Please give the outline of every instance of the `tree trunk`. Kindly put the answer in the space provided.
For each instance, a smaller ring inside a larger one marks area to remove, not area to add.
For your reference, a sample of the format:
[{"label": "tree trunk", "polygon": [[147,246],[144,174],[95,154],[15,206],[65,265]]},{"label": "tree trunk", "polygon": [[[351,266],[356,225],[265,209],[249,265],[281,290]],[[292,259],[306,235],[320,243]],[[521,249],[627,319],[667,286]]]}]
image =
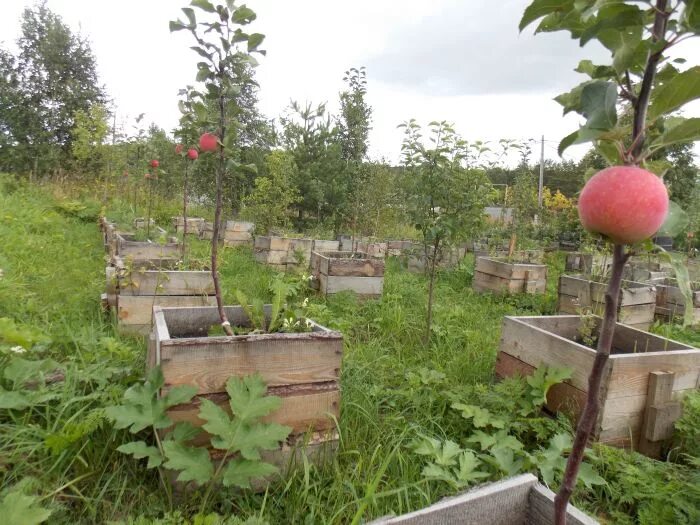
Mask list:
[{"label": "tree trunk", "polygon": [[432,255],[429,259],[429,288],[428,293],[427,318],[425,340],[425,344],[428,345],[431,339],[432,319],[434,285],[435,278],[437,253],[440,241],[438,239],[433,246]]},{"label": "tree trunk", "polygon": [[183,231],[182,248],[182,252],[183,264],[186,256],[186,246],[187,224],[187,201],[188,189],[187,185],[188,181],[188,167],[187,160],[185,160],[183,187]]}]

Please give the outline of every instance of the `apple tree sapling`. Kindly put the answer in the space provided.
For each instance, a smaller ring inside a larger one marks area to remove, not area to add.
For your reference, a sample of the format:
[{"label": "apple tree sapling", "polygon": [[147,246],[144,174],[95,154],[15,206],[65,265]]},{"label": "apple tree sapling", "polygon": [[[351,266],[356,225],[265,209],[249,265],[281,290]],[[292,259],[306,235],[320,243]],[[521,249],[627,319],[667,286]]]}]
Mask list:
[{"label": "apple tree sapling", "polygon": [[[203,90],[192,92],[192,110],[199,128],[210,130],[200,135],[199,150],[206,153],[219,153],[216,174],[216,202],[211,249],[211,269],[221,326],[227,335],[234,335],[224,309],[220,283],[218,277],[218,242],[221,219],[224,178],[238,170],[249,168],[241,165],[236,159],[237,133],[240,125],[236,120],[231,102],[242,89],[235,81],[235,69],[242,64],[257,65],[252,53],[265,53],[258,49],[264,38],[261,33],[246,33],[243,29],[256,19],[256,13],[245,5],[236,5],[233,0],[228,0],[223,4],[214,4],[207,0],[195,0],[191,4],[197,11],[191,7],[182,8],[187,22],[179,20],[169,22],[171,31],[187,30],[197,43],[191,48],[204,60],[197,64],[197,82],[203,83]],[[215,102],[218,108],[216,119],[210,118],[207,102]]]},{"label": "apple tree sapling", "polygon": [[[561,141],[559,148],[560,155],[568,146],[592,141],[596,150],[612,167],[603,170],[589,180],[581,193],[579,212],[583,227],[606,236],[613,244],[612,272],[605,297],[605,311],[599,335],[596,356],[590,375],[586,404],[580,417],[574,442],[555,502],[555,524],[560,525],[566,523],[566,507],[574,489],[584,452],[598,413],[601,380],[610,352],[615,329],[616,312],[624,266],[631,253],[624,247],[644,240],[658,231],[669,211],[668,195],[662,182],[655,177],[664,174],[652,156],[661,154],[668,146],[700,139],[700,119],[670,116],[688,102],[700,98],[700,67],[691,67],[682,72],[674,65],[685,61],[668,59],[667,51],[677,43],[700,33],[700,4],[694,1],[676,0],[553,2],[549,0],[533,0],[526,9],[520,23],[520,30],[539,20],[536,32],[568,31],[582,46],[595,39],[612,54],[612,63],[600,65],[583,59],[576,70],[591,78],[569,92],[556,98],[566,113],[573,111],[585,118],[585,123]],[[618,118],[618,106],[632,116],[631,125]]]},{"label": "apple tree sapling", "polygon": [[150,231],[151,215],[153,195],[153,185],[155,180],[157,180],[157,172],[159,165],[159,160],[154,159],[149,162],[150,170],[144,175],[148,185],[148,202],[146,222],[146,237],[150,239]]}]

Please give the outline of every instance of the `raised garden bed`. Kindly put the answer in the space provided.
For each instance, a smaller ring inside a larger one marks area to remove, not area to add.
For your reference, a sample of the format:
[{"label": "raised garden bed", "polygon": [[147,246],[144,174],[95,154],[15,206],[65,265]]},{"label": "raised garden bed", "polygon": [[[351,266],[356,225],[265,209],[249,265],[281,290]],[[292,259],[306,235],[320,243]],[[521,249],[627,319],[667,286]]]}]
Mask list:
[{"label": "raised garden bed", "polygon": [[106,268],[108,305],[116,307],[117,328],[122,333],[147,335],[152,326],[152,306],[215,306],[214,286],[210,271],[179,271],[134,269],[127,267],[120,261],[119,266]]},{"label": "raised garden bed", "polygon": [[544,294],[546,289],[547,265],[527,262],[518,262],[509,258],[487,257],[477,257],[473,281],[473,289],[478,292],[491,292],[511,294],[519,293],[538,294]]},{"label": "raised garden bed", "polygon": [[[147,369],[160,364],[167,388],[178,385],[193,385],[199,390],[192,402],[171,407],[167,412],[172,421],[189,421],[198,427],[203,423],[198,417],[199,405],[203,398],[209,399],[226,410],[229,410],[225,384],[230,377],[260,374],[268,386],[268,393],[282,398],[282,407],[265,419],[292,427],[292,434],[278,450],[264,455],[263,460],[284,466],[286,458],[303,448],[310,460],[322,460],[325,456],[324,452],[333,452],[337,444],[336,422],[340,415],[340,392],[339,381],[343,349],[342,334],[311,322],[311,332],[250,334],[233,336],[207,336],[212,327],[218,327],[220,322],[217,307],[181,308],[162,308],[157,306],[153,308],[154,324],[147,353]],[[240,306],[225,307],[228,318],[233,327],[249,327],[248,318]],[[198,444],[205,445],[206,435],[201,433]],[[312,437],[305,446],[304,435]],[[269,316],[270,309],[268,305],[266,311]]]},{"label": "raised garden bed", "polygon": [[181,244],[176,242],[169,242],[162,244],[149,241],[140,241],[136,240],[135,235],[127,233],[116,233],[112,245],[110,252],[112,258],[118,256],[126,260],[127,258],[131,259],[134,265],[143,266],[166,266],[174,263],[180,259],[181,251]]},{"label": "raised garden bed", "polygon": [[[145,229],[147,224],[146,218],[142,217],[138,217],[140,218],[135,218],[133,221],[133,227],[136,229]],[[152,228],[156,228],[156,224],[154,219],[152,217],[149,221],[150,223],[150,227]]]},{"label": "raised garden bed", "polygon": [[603,275],[609,272],[612,265],[612,255],[607,255],[576,252],[566,254],[565,265],[565,271],[579,273],[586,275],[599,274]]},{"label": "raised garden bed", "polygon": [[[428,268],[428,259],[425,254],[425,249],[423,244],[417,243],[412,243],[410,249],[404,250],[404,256],[405,266],[409,272],[416,273],[424,273]],[[452,247],[444,253],[438,267],[441,268],[452,268],[458,266],[467,254],[467,249],[466,245]]]},{"label": "raised garden bed", "polygon": [[312,251],[321,252],[336,252],[341,251],[340,246],[340,241],[336,240],[313,240]]},{"label": "raised garden bed", "polygon": [[638,256],[631,259],[625,267],[623,275],[623,278],[634,281],[643,282],[650,282],[654,283],[673,276],[673,270],[669,263],[659,261],[643,256]]},{"label": "raised garden bed", "polygon": [[[400,516],[380,518],[369,525],[552,525],[554,521],[554,493],[538,482],[536,476],[528,473],[496,482],[476,487],[460,495],[444,499],[426,508]],[[571,505],[567,505],[567,525],[596,525],[599,523]]]},{"label": "raised garden bed", "polygon": [[388,248],[387,242],[379,242],[363,239],[356,238],[353,243],[352,237],[348,235],[338,235],[337,239],[339,242],[339,251],[362,252],[370,257],[381,258],[386,257]]},{"label": "raised garden bed", "polygon": [[[601,408],[593,434],[594,439],[610,445],[638,448],[640,441],[659,443],[669,437],[673,422],[679,415],[677,402],[687,393],[697,388],[700,380],[700,350],[689,346],[618,323],[616,327],[612,352],[603,374]],[[595,357],[594,340],[584,344],[587,320],[575,315],[522,317],[504,317],[500,346],[496,364],[496,375],[502,378],[516,375],[527,376],[542,366],[572,369],[571,378],[553,387],[548,395],[547,406],[552,411],[563,411],[577,418],[584,406],[588,387],[588,380]],[[660,395],[656,390],[657,382],[650,382],[650,377],[663,370],[667,389]],[[596,338],[600,325],[600,318],[594,318],[591,334]],[[648,447],[654,450],[658,453],[659,447]]]},{"label": "raised garden bed", "polygon": [[256,261],[284,270],[295,268],[308,268],[310,261],[313,243],[313,239],[297,238],[291,238],[271,236],[259,236],[255,238],[254,247],[254,254]]},{"label": "raised garden bed", "polygon": [[[205,218],[189,217],[187,219],[187,235],[192,235],[199,236],[201,231],[204,228]],[[183,216],[172,217],[172,226],[176,233],[180,233],[184,232],[184,228],[185,222]]]},{"label": "raised garden bed", "polygon": [[[664,321],[682,320],[685,314],[686,299],[679,288],[675,279],[667,278],[662,281],[655,284],[657,292],[656,299],[656,317]],[[693,326],[700,326],[700,282],[691,282],[692,298]]]},{"label": "raised garden bed", "polygon": [[[225,222],[219,230],[219,240],[223,242],[225,246],[231,247],[249,245],[253,244],[253,232],[255,228],[254,223],[248,222],[230,220]],[[213,223],[205,221],[202,226],[200,232],[200,238],[211,240],[213,236]]]},{"label": "raised garden bed", "polygon": [[[607,286],[606,282],[599,282],[583,276],[571,275],[561,275],[559,280],[558,297],[558,313],[580,314],[583,309],[590,309],[594,315],[602,315],[605,308],[605,294]],[[623,281],[618,304],[618,321],[637,328],[645,330],[653,323],[656,306],[656,289],[653,284],[630,281]]]},{"label": "raised garden bed", "polygon": [[407,240],[388,240],[387,243],[387,256],[398,257],[404,255],[404,253],[409,252],[413,249],[413,245],[415,244],[415,241]]},{"label": "raised garden bed", "polygon": [[363,297],[382,297],[385,265],[384,260],[370,257],[363,253],[342,252],[338,251],[326,252],[319,252],[313,251],[311,258],[311,272],[314,277],[314,282],[323,295],[328,295],[344,291],[352,291]]}]

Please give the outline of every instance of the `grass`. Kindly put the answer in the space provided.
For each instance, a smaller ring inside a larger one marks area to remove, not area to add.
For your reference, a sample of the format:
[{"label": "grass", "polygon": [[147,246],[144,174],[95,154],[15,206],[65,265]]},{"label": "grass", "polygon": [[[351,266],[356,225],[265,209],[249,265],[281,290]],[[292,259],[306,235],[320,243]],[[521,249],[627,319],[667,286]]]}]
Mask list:
[{"label": "grass", "polygon": [[[0,177],[0,339],[0,364],[4,368],[15,355],[10,349],[21,339],[32,349],[20,356],[29,360],[53,358],[63,366],[66,379],[49,390],[55,397],[24,410],[0,410],[0,495],[18,489],[41,496],[40,504],[52,511],[50,523],[184,523],[199,510],[197,496],[183,498],[170,508],[155,471],[115,450],[132,437],[114,429],[104,415],[104,407],[118,403],[125,389],[143,376],[145,345],[142,340],[117,336],[111,322],[100,310],[99,296],[104,290],[104,254],[96,221],[99,204],[66,205],[74,199],[49,188],[27,188]],[[317,468],[306,463],[264,493],[220,491],[210,509],[229,520],[261,518],[272,523],[351,523],[421,508],[454,491],[445,483],[423,478],[423,462],[409,447],[420,434],[459,441],[466,431],[465,422],[448,407],[455,398],[475,402],[490,396],[508,398],[508,391],[491,383],[503,315],[554,313],[557,277],[563,266],[562,255],[549,255],[548,295],[500,298],[471,292],[473,261],[468,260],[456,270],[441,273],[437,282],[433,340],[427,347],[422,344],[427,286],[425,277],[406,273],[395,260],[389,260],[382,300],[360,302],[351,294],[339,294],[328,299],[312,296],[309,311],[317,322],[342,331],[346,341],[342,374],[341,439],[337,457]],[[576,503],[601,516],[641,524],[661,500],[648,490],[626,495],[631,502],[621,503],[638,470],[660,486],[674,489],[680,505],[700,504],[690,466],[657,462],[632,454],[600,448],[593,465],[611,479],[606,487],[582,491]],[[256,263],[248,249],[224,249],[221,264],[222,285],[227,302],[232,305],[237,286],[249,297],[269,298],[268,286],[275,272]],[[207,263],[207,242],[190,241],[192,265]],[[130,224],[129,206],[111,203],[108,215]],[[698,343],[697,333],[662,326],[676,338]],[[157,206],[157,217],[168,216],[168,206]],[[546,433],[532,443],[549,438]]]}]

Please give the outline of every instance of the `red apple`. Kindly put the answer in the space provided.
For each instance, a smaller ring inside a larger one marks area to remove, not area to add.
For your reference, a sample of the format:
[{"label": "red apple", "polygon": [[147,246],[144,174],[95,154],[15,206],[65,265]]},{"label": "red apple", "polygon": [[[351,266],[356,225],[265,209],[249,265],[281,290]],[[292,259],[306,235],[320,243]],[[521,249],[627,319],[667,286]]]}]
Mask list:
[{"label": "red apple", "polygon": [[218,144],[218,138],[215,134],[209,133],[205,133],[200,136],[199,144],[200,150],[204,152],[211,152],[216,151]]},{"label": "red apple", "polygon": [[619,244],[631,244],[642,241],[654,235],[665,221],[669,208],[669,199],[667,190],[660,177],[646,170],[632,166],[614,166],[602,170],[588,180],[580,195],[578,205],[579,214],[582,225],[589,231],[602,234]]},{"label": "red apple", "polygon": [[191,148],[187,151],[187,155],[188,159],[192,160],[196,160],[198,157],[198,152],[196,149],[192,148]]},{"label": "red apple", "polygon": [[175,147],[175,153],[179,155],[180,154],[183,152],[184,148],[185,147],[181,144],[177,144]]},{"label": "red apple", "polygon": [[154,159],[150,161],[150,166],[153,168],[158,168],[159,166],[159,161],[155,159]]}]

